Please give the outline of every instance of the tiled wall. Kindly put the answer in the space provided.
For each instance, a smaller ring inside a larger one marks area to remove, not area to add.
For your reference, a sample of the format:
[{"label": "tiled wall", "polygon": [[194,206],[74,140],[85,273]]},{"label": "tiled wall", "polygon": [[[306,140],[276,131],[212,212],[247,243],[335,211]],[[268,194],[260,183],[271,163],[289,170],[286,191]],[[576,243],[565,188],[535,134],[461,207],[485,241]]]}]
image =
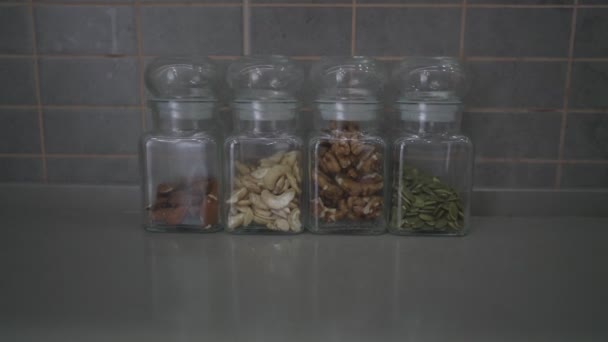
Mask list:
[{"label": "tiled wall", "polygon": [[308,63],[322,55],[371,54],[389,62],[411,55],[447,55],[465,58],[473,80],[463,127],[476,143],[476,186],[502,188],[608,188],[608,0],[222,0],[0,0],[0,182],[24,181],[62,183],[135,183],[137,179],[136,141],[146,124],[142,69],[146,58],[164,54],[207,54],[224,61],[246,53],[263,54],[275,53],[286,54]]}]

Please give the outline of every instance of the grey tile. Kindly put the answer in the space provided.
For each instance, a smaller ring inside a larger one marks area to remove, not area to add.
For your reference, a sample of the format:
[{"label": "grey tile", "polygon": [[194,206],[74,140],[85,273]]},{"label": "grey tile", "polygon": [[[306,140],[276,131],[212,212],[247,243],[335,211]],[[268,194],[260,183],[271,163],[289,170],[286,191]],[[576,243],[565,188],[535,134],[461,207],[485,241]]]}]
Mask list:
[{"label": "grey tile", "polygon": [[[524,5],[534,5],[539,4],[537,5],[568,4],[572,4],[574,0],[468,0],[468,4],[505,4],[510,5],[514,4],[519,5],[519,4]],[[599,1],[605,1],[601,0]]]},{"label": "grey tile", "polygon": [[606,0],[579,0],[579,4],[606,4]]},{"label": "grey tile", "polygon": [[124,54],[136,54],[137,48],[133,7],[119,6],[115,7],[107,6],[35,6],[35,15],[38,52],[44,53],[105,54],[119,55]]},{"label": "grey tile", "polygon": [[42,58],[39,65],[40,69],[41,99],[43,104],[60,105],[130,105],[139,104],[139,89],[137,59],[133,58],[99,59],[92,59],[88,58],[80,59],[72,58],[68,59]]},{"label": "grey tile", "polygon": [[240,7],[175,7],[156,6],[142,8],[141,18],[142,22],[142,30],[143,50],[145,54],[160,55],[169,54],[173,55],[188,54],[211,55],[240,55],[242,51],[242,20]]},{"label": "grey tile", "polygon": [[501,188],[550,188],[554,187],[557,168],[556,164],[518,163],[476,163],[474,175],[474,187]]},{"label": "grey tile", "polygon": [[462,126],[464,131],[472,140],[474,144],[476,155],[480,157],[501,158],[535,158],[548,159],[557,158],[560,134],[561,120],[561,113],[465,113]]},{"label": "grey tile", "polygon": [[608,108],[608,63],[590,62],[575,62],[573,65],[570,98],[570,108]]},{"label": "grey tile", "polygon": [[0,54],[27,54],[32,52],[32,29],[31,20],[27,6],[2,6],[0,9]]},{"label": "grey tile", "polygon": [[33,109],[0,109],[0,153],[40,153],[40,136],[38,114],[37,110]]},{"label": "grey tile", "polygon": [[99,184],[134,184],[138,182],[138,163],[136,157],[122,158],[62,158],[52,157],[47,159],[48,181],[58,183],[76,183]]},{"label": "grey tile", "polygon": [[351,32],[351,8],[281,8],[277,7],[265,8],[252,8],[251,46],[253,53],[258,54],[312,55],[341,55],[350,54]]},{"label": "grey tile", "polygon": [[73,2],[82,3],[92,2],[97,3],[132,3],[136,0],[32,0],[33,2],[42,4],[47,3],[54,3],[58,2],[65,3],[69,3]]},{"label": "grey tile", "polygon": [[386,56],[409,55],[459,55],[461,10],[458,8],[358,8],[357,13],[356,40],[356,54]]},{"label": "grey tile", "polygon": [[48,109],[44,111],[46,150],[48,153],[101,154],[112,154],[137,153],[137,144],[141,131],[141,114],[139,110],[133,109],[100,109],[70,110]]},{"label": "grey tile", "polygon": [[561,188],[608,188],[608,164],[564,164],[562,171]]},{"label": "grey tile", "polygon": [[569,113],[567,120],[564,147],[564,158],[569,159],[601,159],[608,160],[608,114],[604,113],[593,114],[591,113]]},{"label": "grey tile", "polygon": [[5,105],[32,105],[36,104],[36,97],[34,75],[34,61],[30,58],[0,58],[0,104]]},{"label": "grey tile", "polygon": [[467,12],[465,43],[466,54],[470,56],[535,57],[568,57],[568,52],[572,13],[572,9],[551,8],[547,9],[471,8]]},{"label": "grey tile", "polygon": [[608,32],[608,8],[580,8],[577,13],[576,30],[574,53],[574,57],[608,57],[608,39],[606,39],[606,32]]},{"label": "grey tile", "polygon": [[37,182],[42,181],[43,176],[42,165],[42,158],[31,158],[27,157],[23,158],[19,157],[0,157],[0,182]]},{"label": "grey tile", "polygon": [[471,84],[467,98],[469,106],[490,107],[523,107],[546,108],[563,108],[564,89],[567,65],[561,62],[487,62],[470,62],[468,68]]}]

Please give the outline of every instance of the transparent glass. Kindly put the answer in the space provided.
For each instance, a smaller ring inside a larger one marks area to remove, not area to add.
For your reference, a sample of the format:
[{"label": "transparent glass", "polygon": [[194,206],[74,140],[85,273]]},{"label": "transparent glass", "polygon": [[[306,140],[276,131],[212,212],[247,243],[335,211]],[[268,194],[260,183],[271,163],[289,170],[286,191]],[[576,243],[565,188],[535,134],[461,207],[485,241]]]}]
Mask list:
[{"label": "transparent glass", "polygon": [[[473,146],[469,138],[459,132],[460,117],[459,113],[453,113],[453,105],[447,105],[448,115],[419,115],[419,121],[411,121],[412,115],[406,115],[408,120],[402,122],[402,134],[392,142],[393,175],[392,180],[393,185],[389,229],[390,233],[406,235],[465,235],[470,227],[470,213],[473,155]],[[441,112],[441,105],[435,105],[435,112]],[[453,120],[446,121],[445,117],[452,117]]]},{"label": "transparent glass", "polygon": [[393,73],[393,77],[395,81],[395,86],[400,89],[400,97],[402,100],[422,102],[453,101],[457,101],[461,100],[467,89],[467,82],[464,69],[458,59],[450,57],[411,57],[403,60],[395,69]]},{"label": "transparent glass", "polygon": [[[224,216],[227,223],[226,227],[228,231],[238,233],[298,233],[302,231],[301,213],[302,197],[302,139],[295,134],[295,109],[293,104],[279,104],[283,109],[274,109],[293,119],[277,120],[252,120],[236,119],[236,132],[225,140],[225,203]],[[239,110],[248,111],[247,107]]]},{"label": "transparent glass", "polygon": [[[384,185],[386,177],[385,158],[386,143],[378,130],[378,124],[376,120],[355,121],[351,120],[328,120],[320,119],[318,125],[318,130],[311,135],[309,142],[309,186],[308,191],[309,215],[308,219],[310,231],[317,233],[379,234],[385,231],[385,203],[387,199],[387,193]],[[376,111],[376,106],[372,105],[368,110]]]},{"label": "transparent glass", "polygon": [[[144,205],[144,224],[146,229],[153,231],[194,231],[207,232],[220,230],[219,201],[219,149],[218,142],[221,138],[213,119],[183,119],[167,118],[157,111],[153,116],[154,129],[142,136],[140,155],[141,159]],[[207,110],[213,110],[213,104],[209,104]]]},{"label": "transparent glass", "polygon": [[382,91],[385,80],[384,70],[379,62],[370,57],[360,56],[345,56],[343,57],[326,57],[315,63],[311,69],[311,78],[318,92],[317,96],[317,100],[322,101],[363,101],[376,100]]}]

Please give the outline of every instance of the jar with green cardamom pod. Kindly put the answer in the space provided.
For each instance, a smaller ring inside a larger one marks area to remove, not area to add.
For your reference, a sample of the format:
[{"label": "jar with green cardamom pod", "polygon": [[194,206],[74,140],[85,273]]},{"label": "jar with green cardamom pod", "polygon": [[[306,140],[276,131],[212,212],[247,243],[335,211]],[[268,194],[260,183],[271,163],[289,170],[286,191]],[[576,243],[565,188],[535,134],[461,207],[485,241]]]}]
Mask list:
[{"label": "jar with green cardamom pod", "polygon": [[395,126],[399,128],[392,140],[392,159],[394,163],[392,179],[392,199],[389,226],[390,233],[406,235],[449,235],[458,236],[465,235],[470,227],[470,211],[473,157],[473,146],[471,140],[460,132],[462,98],[466,88],[466,82],[463,70],[458,61],[452,58],[407,58],[397,67],[393,74],[394,80],[400,90],[400,96],[396,102]]}]

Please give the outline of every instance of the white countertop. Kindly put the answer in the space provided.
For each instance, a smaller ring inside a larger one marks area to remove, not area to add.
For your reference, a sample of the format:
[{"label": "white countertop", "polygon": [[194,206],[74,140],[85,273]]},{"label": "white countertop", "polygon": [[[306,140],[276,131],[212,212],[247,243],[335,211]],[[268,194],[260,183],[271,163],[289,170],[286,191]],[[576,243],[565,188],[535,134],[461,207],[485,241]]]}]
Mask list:
[{"label": "white countertop", "polygon": [[476,218],[470,235],[463,238],[416,238],[387,235],[377,236],[237,236],[225,234],[170,234],[148,233],[140,229],[138,214],[77,209],[0,208],[3,232],[0,241],[0,341],[325,341],[608,341],[608,219],[578,218],[521,219],[499,218]]}]

